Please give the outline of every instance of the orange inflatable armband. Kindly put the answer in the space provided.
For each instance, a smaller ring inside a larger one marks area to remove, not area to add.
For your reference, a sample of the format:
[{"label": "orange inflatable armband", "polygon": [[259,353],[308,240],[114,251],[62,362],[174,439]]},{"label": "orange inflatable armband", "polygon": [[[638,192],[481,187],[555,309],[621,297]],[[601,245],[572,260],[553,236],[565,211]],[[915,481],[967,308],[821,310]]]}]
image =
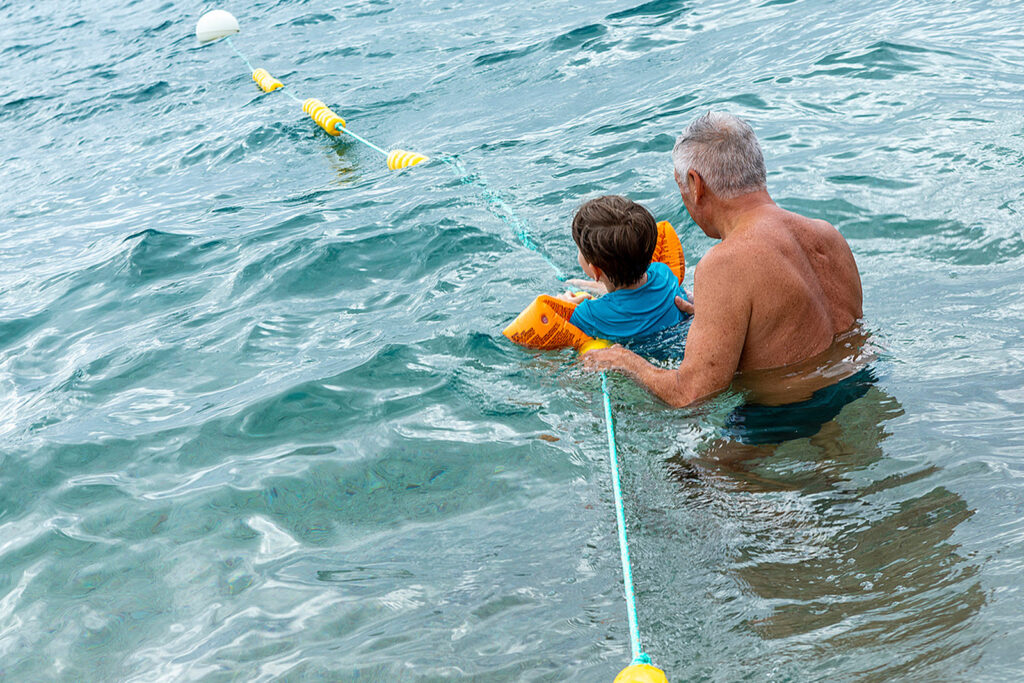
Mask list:
[{"label": "orange inflatable armband", "polygon": [[503,334],[513,342],[525,347],[539,349],[551,349],[571,347],[584,352],[598,347],[595,339],[585,334],[569,322],[575,308],[574,304],[546,295],[540,295],[509,325],[503,330]]},{"label": "orange inflatable armband", "polygon": [[658,238],[652,258],[652,262],[656,261],[666,264],[678,278],[679,282],[683,282],[685,271],[684,253],[679,239],[671,224],[667,221],[662,221],[657,224],[658,232]]}]

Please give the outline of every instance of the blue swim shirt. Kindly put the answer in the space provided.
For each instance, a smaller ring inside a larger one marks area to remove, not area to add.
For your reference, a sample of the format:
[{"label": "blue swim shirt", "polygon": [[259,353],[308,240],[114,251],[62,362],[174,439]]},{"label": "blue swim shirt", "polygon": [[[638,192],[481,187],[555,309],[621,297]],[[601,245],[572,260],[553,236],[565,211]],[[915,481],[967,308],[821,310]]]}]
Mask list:
[{"label": "blue swim shirt", "polygon": [[647,282],[639,288],[615,290],[595,299],[585,300],[576,307],[569,322],[589,336],[617,341],[644,337],[679,323],[687,317],[679,311],[674,302],[675,296],[686,296],[676,277],[668,266],[659,262],[652,262],[647,271]]}]

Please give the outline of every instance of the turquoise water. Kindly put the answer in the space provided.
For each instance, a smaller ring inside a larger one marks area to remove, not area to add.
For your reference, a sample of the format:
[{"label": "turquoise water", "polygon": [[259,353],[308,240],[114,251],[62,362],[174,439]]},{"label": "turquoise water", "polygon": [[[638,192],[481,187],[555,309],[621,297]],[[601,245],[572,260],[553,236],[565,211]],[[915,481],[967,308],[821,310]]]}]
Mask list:
[{"label": "turquoise water", "polygon": [[325,99],[359,132],[383,146],[458,155],[473,176],[467,184],[441,162],[389,173],[378,154],[347,139],[330,140],[281,92],[263,96],[225,43],[197,48],[192,32],[203,3],[94,3],[0,3],[0,210],[0,676],[7,680],[609,681],[628,660],[629,647],[597,377],[583,374],[570,354],[532,354],[511,346],[498,332],[535,294],[559,287],[550,266],[517,243],[512,226],[481,193],[482,183],[503,198],[562,268],[574,267],[568,220],[581,200],[603,192],[627,193],[679,227],[691,268],[711,244],[689,221],[672,184],[669,151],[681,127],[707,107],[726,109],[751,120],[765,146],[771,191],[783,206],[834,222],[852,243],[865,284],[865,323],[881,352],[875,383],[814,435],[769,448],[733,442],[722,429],[739,397],[728,393],[701,411],[669,411],[620,377],[612,383],[644,646],[674,680],[1007,680],[1024,671],[1024,412],[1022,320],[1024,125],[1019,4],[1008,2],[577,2],[468,4],[374,0],[331,5],[273,2],[229,6],[243,26],[234,44],[301,96]]}]

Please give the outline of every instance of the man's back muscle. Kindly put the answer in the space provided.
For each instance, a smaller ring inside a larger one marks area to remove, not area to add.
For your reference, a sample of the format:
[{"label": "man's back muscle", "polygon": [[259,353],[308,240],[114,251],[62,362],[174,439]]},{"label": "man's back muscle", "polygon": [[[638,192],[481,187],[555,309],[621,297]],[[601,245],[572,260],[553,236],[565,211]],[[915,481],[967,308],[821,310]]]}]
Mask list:
[{"label": "man's back muscle", "polygon": [[748,224],[715,247],[714,267],[728,267],[734,274],[736,284],[735,295],[749,299],[750,317],[738,369],[745,370],[778,367],[805,359],[827,348],[838,333],[848,329],[861,314],[861,289],[859,275],[850,249],[838,231],[826,222],[808,219],[772,206],[752,216]]}]

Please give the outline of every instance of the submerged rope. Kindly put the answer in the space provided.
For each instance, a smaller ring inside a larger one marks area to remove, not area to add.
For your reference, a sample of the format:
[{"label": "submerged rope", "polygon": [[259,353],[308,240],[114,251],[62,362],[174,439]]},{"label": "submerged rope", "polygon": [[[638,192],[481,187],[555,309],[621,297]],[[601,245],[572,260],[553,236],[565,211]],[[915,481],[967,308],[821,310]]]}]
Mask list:
[{"label": "submerged rope", "polygon": [[629,549],[621,488],[617,449],[611,405],[607,382],[607,373],[601,372],[601,385],[604,403],[605,421],[608,440],[610,469],[611,471],[619,540],[620,556],[624,581],[624,589],[626,600],[633,664],[651,664],[651,659],[642,649],[638,625]]},{"label": "submerged rope", "polygon": [[555,272],[557,277],[561,282],[569,278],[562,270],[541,248],[534,240],[530,234],[527,224],[519,218],[514,210],[500,195],[489,188],[485,181],[478,176],[470,174],[462,163],[457,157],[445,155],[439,158],[450,166],[463,184],[475,185],[486,202],[487,208],[491,213],[511,227],[515,235],[524,247],[540,256]]}]

